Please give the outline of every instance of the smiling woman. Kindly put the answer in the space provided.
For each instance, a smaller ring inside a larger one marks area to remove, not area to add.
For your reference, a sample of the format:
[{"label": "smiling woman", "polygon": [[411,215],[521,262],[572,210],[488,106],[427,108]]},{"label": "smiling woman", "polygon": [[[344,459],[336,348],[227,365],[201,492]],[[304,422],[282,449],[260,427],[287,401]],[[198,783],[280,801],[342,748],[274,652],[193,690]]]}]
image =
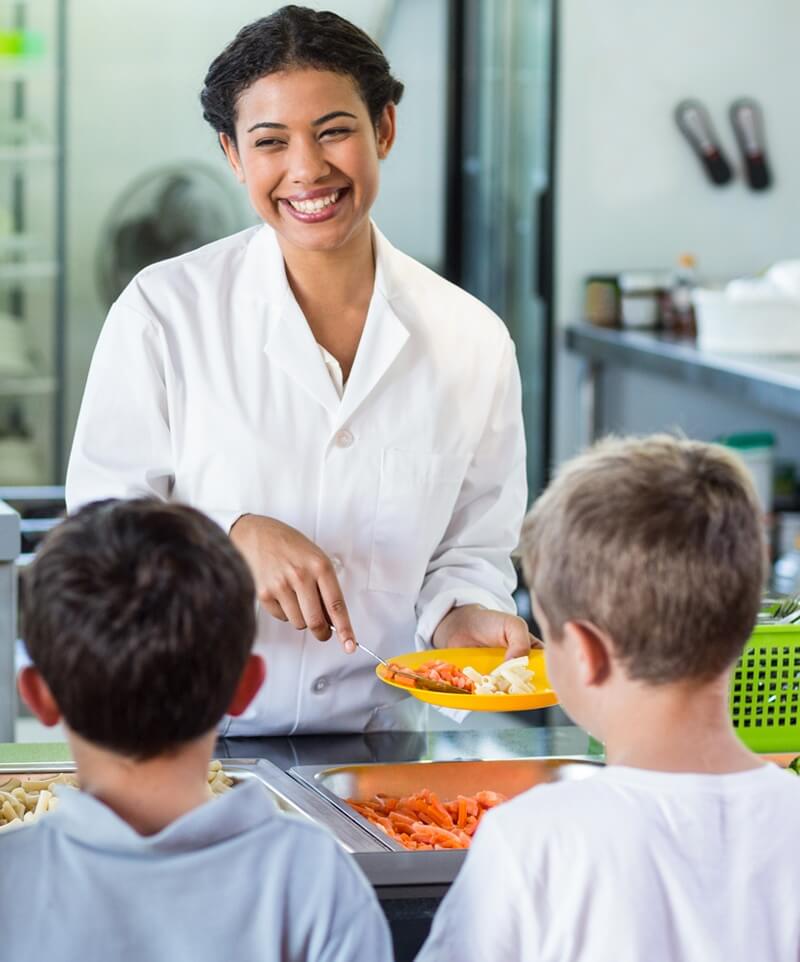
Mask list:
[{"label": "smiling woman", "polygon": [[[269,661],[268,681],[247,713],[225,724],[232,735],[391,728],[415,722],[397,712],[399,695],[386,691],[357,647],[358,636],[386,658],[410,647],[491,646],[519,656],[531,646],[526,624],[513,613],[511,551],[516,545],[526,499],[519,375],[512,343],[502,322],[478,301],[393,248],[369,218],[379,187],[381,162],[393,148],[403,85],[393,77],[382,51],[366,34],[337,15],[290,5],[244,28],[210,65],[201,96],[204,113],[262,225],[141,271],[111,309],[93,358],[66,480],[69,510],[97,497],[147,495],[190,502],[214,518],[242,551],[253,572],[260,600],[257,649]],[[341,644],[323,645],[334,629]]]},{"label": "smiling woman", "polygon": [[[237,177],[247,188],[251,204],[264,221],[280,233],[285,242],[300,251],[336,250],[353,242],[370,249],[369,212],[378,193],[379,161],[388,155],[395,136],[395,103],[385,105],[375,125],[353,77],[325,70],[297,67],[262,77],[246,89],[237,100],[235,138],[220,131],[220,142]],[[306,224],[326,225],[311,232],[303,228]]]}]

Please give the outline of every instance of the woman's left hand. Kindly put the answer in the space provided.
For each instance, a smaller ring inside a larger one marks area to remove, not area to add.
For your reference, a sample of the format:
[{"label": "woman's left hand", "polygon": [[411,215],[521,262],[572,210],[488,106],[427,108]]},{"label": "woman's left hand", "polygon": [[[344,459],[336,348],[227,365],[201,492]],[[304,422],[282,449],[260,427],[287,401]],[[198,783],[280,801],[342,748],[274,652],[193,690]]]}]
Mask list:
[{"label": "woman's left hand", "polygon": [[507,647],[507,659],[527,655],[532,647],[539,648],[543,645],[529,631],[526,622],[520,617],[503,612],[488,609],[476,604],[453,608],[441,621],[434,632],[432,642],[434,648],[473,647]]}]

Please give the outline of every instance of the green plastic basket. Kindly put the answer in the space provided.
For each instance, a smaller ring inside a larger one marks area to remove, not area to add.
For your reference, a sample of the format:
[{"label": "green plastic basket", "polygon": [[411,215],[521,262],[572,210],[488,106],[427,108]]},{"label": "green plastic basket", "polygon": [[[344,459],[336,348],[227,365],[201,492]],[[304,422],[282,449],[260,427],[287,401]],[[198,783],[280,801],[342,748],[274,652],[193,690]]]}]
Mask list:
[{"label": "green plastic basket", "polygon": [[800,624],[790,625],[764,625],[756,627],[739,660],[732,675],[729,694],[729,705],[734,726],[741,740],[752,750],[758,752],[800,752]]}]

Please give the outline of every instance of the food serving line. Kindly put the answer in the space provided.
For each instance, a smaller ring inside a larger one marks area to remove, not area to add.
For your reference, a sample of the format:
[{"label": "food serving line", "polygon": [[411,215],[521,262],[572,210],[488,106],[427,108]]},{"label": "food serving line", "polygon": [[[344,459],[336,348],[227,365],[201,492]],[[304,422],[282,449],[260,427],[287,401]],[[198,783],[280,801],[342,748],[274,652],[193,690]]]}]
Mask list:
[{"label": "food serving line", "polygon": [[[261,781],[282,810],[325,826],[363,870],[376,892],[391,926],[397,960],[412,959],[427,934],[434,912],[465,859],[465,851],[408,851],[349,807],[345,798],[368,799],[377,794],[406,795],[428,788],[444,799],[488,790],[510,796],[553,777],[580,777],[591,773],[601,759],[600,747],[574,726],[543,727],[544,711],[531,717],[535,726],[493,731],[468,730],[441,732],[387,732],[362,734],[220,739],[215,753],[225,772],[236,780],[255,779]],[[66,745],[29,746],[0,744],[0,783],[13,774],[36,776],[74,771],[74,764],[65,761]]]},{"label": "food serving line", "polygon": [[[376,795],[402,797],[433,791],[440,813],[441,803],[495,793],[509,798],[533,786],[557,778],[577,778],[593,774],[601,760],[601,748],[578,728],[559,724],[564,718],[545,707],[557,701],[546,683],[540,652],[530,655],[541,685],[535,694],[445,694],[415,690],[413,694],[422,701],[463,709],[464,699],[485,710],[546,708],[527,715],[522,725],[506,730],[479,730],[466,723],[461,730],[438,732],[387,732],[362,734],[220,739],[215,753],[225,773],[236,781],[255,779],[263,783],[281,810],[326,827],[362,869],[375,890],[391,925],[397,961],[413,958],[427,934],[434,912],[467,856],[465,850],[410,850],[354,809],[347,801],[370,802]],[[0,772],[0,789],[18,775],[25,784],[36,784],[46,777],[75,771],[65,745],[11,744],[15,711],[13,649],[16,632],[16,573],[14,564],[20,546],[19,517],[0,501],[0,744]],[[503,653],[464,649],[461,667],[473,666],[481,673],[491,672],[502,663]],[[431,654],[417,652],[397,658],[403,670],[419,671]]]},{"label": "food serving line", "polygon": [[261,759],[270,766],[261,769],[268,787],[282,794],[305,815],[330,829],[359,865],[374,888],[391,926],[397,960],[412,959],[428,932],[434,912],[467,856],[464,851],[408,851],[349,807],[346,798],[366,800],[378,793],[399,796],[430,788],[443,800],[487,790],[511,796],[554,776],[575,777],[591,773],[602,758],[601,747],[574,726],[543,727],[545,713],[539,711],[533,719],[539,725],[498,731],[402,732],[221,740],[216,749],[225,769],[234,775],[237,763],[248,757]]}]

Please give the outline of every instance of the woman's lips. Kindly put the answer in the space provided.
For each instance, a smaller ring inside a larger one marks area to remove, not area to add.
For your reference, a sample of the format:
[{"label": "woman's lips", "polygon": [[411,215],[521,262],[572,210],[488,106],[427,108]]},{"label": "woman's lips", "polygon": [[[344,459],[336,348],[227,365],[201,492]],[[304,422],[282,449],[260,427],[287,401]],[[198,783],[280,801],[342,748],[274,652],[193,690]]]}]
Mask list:
[{"label": "woman's lips", "polygon": [[304,223],[318,223],[329,220],[337,214],[345,197],[349,194],[349,187],[337,189],[324,196],[336,196],[336,200],[317,210],[299,210],[287,199],[280,199],[279,205],[295,219]]}]

